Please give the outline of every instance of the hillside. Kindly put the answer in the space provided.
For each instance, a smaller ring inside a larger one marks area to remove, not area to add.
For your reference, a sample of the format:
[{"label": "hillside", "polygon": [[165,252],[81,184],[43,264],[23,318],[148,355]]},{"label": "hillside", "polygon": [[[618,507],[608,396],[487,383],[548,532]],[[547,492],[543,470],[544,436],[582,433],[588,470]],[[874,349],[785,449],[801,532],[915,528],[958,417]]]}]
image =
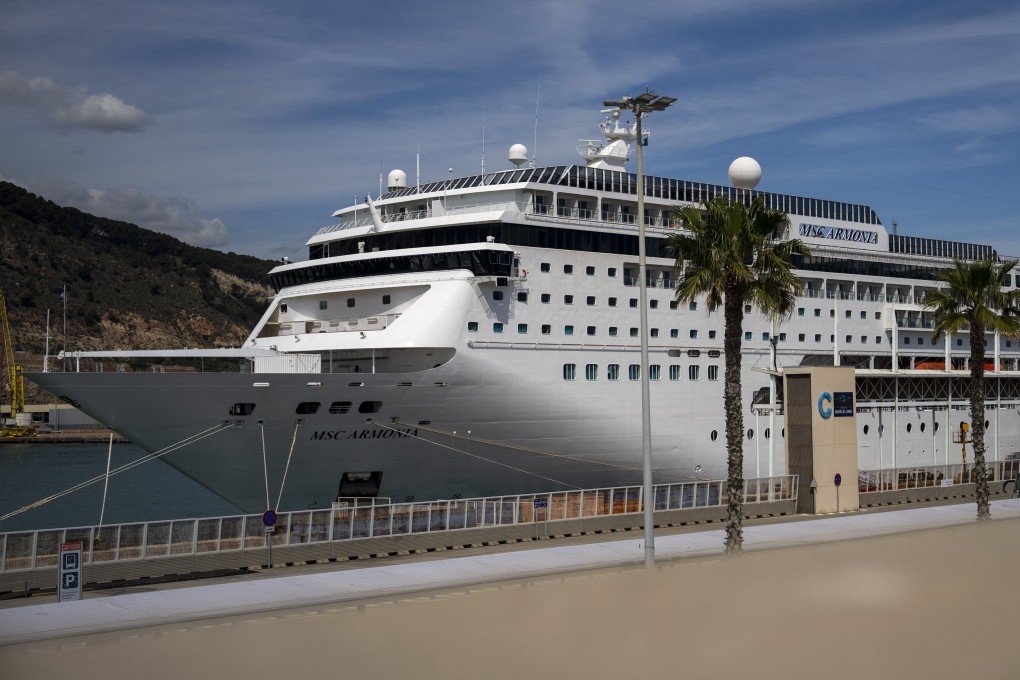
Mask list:
[{"label": "hillside", "polygon": [[185,348],[239,345],[265,310],[267,297],[273,295],[266,274],[276,263],[249,256],[194,247],[166,235],[59,206],[7,182],[0,182],[0,289],[5,293],[15,349],[27,365],[39,365],[44,349],[47,308],[51,315],[51,356],[62,348],[64,304],[59,296],[67,286],[67,344],[68,350]]}]

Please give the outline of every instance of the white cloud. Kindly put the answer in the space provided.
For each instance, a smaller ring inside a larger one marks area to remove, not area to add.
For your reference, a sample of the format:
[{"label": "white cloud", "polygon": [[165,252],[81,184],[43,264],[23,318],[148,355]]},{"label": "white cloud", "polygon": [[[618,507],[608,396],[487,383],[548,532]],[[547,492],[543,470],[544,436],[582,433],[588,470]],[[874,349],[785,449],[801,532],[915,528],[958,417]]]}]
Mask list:
[{"label": "white cloud", "polygon": [[208,219],[198,216],[195,202],[180,198],[147,195],[135,189],[102,189],[88,188],[69,180],[61,178],[43,178],[30,183],[15,182],[29,190],[59,205],[70,206],[94,215],[127,222],[155,231],[170,235],[192,245],[204,247],[220,247],[229,244],[229,237],[226,226],[219,218]]},{"label": "white cloud", "polygon": [[76,128],[107,132],[140,132],[152,122],[151,117],[144,111],[108,93],[89,95],[84,87],[68,87],[45,77],[26,78],[13,71],[0,72],[0,105],[17,106],[27,108],[51,126],[60,129]]}]

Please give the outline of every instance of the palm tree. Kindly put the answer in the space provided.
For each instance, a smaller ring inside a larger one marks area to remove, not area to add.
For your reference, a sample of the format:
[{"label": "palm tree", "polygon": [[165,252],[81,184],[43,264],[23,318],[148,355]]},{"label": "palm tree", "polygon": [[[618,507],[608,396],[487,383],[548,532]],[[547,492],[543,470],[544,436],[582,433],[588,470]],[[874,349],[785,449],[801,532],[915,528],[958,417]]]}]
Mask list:
[{"label": "palm tree", "polygon": [[673,213],[685,231],[669,237],[667,246],[676,258],[678,281],[675,291],[677,301],[691,302],[704,295],[709,312],[721,307],[724,311],[724,344],[725,366],[724,401],[728,460],[726,554],[738,554],[742,551],[743,461],[743,409],[741,403],[741,360],[742,328],[745,304],[751,303],[766,314],[785,318],[792,310],[802,285],[793,271],[792,258],[796,255],[809,256],[810,252],[799,239],[782,241],[790,226],[788,215],[767,207],[762,196],[747,204],[719,196],[703,207],[684,206]]},{"label": "palm tree", "polygon": [[965,262],[958,259],[953,259],[953,267],[936,273],[935,279],[947,284],[928,295],[922,304],[923,308],[934,312],[936,323],[931,337],[934,343],[942,333],[952,333],[968,328],[970,337],[970,378],[968,389],[974,462],[973,474],[977,504],[977,517],[979,521],[990,520],[988,476],[985,460],[985,387],[984,383],[985,361],[985,333],[989,330],[1012,336],[1020,336],[1020,290],[1003,291],[1004,281],[1017,264],[1017,260],[1008,260],[997,266],[991,258]]}]

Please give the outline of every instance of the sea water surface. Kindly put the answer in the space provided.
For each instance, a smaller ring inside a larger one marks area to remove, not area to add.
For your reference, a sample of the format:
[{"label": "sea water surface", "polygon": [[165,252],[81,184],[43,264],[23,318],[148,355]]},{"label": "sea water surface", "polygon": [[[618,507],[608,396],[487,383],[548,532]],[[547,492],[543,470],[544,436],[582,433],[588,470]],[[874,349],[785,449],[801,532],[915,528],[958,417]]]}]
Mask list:
[{"label": "sea water surface", "polygon": [[[103,502],[103,477],[106,471],[108,444],[56,443],[27,443],[0,441],[0,517],[97,477],[99,481],[72,493],[0,522],[0,533],[29,530],[98,525]],[[160,460],[154,459],[110,477],[103,524],[244,514],[240,510]],[[113,444],[111,471],[147,456],[146,452],[133,444]]]}]

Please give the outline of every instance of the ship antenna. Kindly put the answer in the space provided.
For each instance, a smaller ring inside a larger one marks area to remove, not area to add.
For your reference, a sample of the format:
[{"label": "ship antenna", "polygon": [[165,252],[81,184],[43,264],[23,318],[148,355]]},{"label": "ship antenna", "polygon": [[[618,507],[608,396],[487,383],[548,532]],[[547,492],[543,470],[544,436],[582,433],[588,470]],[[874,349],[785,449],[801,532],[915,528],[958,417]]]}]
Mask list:
[{"label": "ship antenna", "polygon": [[539,106],[542,74],[540,73],[538,88],[536,96],[536,106],[534,132],[534,140],[532,156],[530,167],[535,169],[537,156],[537,142],[538,128]]},{"label": "ship antenna", "polygon": [[481,169],[482,181],[484,185],[485,169],[485,121],[484,108],[482,114],[482,136],[481,159]]}]

